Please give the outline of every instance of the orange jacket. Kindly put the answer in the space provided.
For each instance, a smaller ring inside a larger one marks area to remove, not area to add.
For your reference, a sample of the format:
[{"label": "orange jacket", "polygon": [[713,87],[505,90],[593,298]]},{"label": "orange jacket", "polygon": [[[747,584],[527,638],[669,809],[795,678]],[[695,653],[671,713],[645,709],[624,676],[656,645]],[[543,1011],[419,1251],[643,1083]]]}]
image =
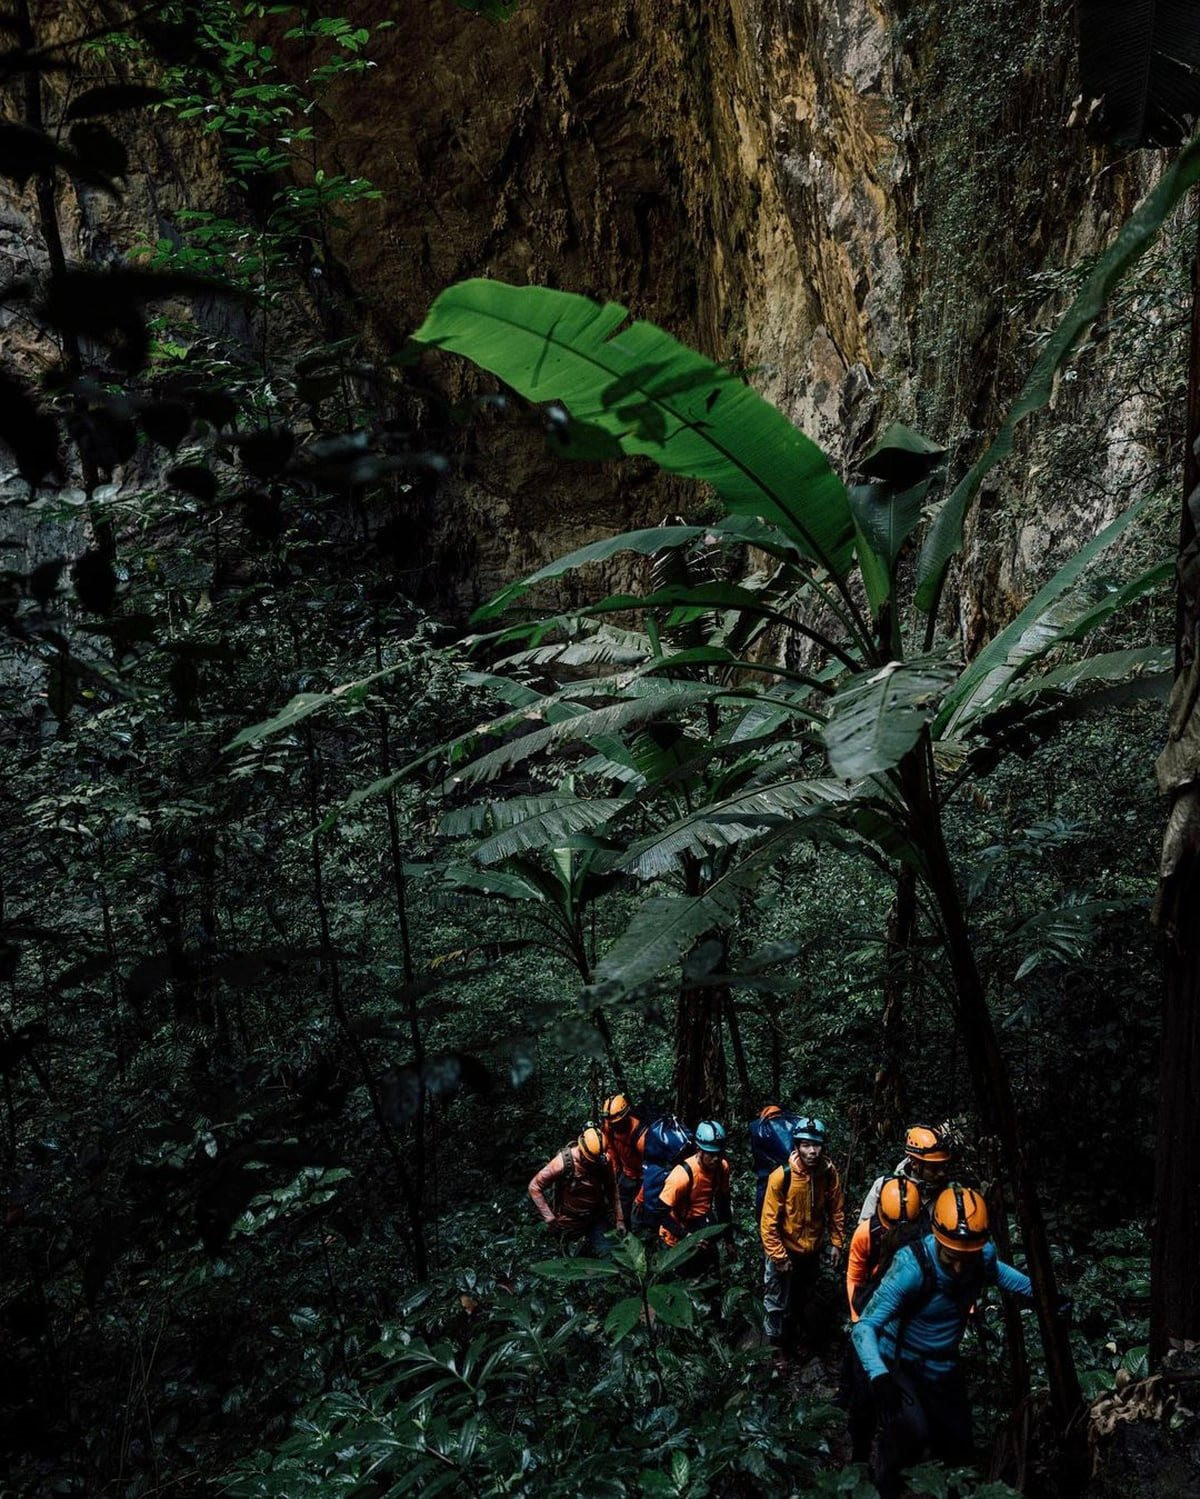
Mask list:
[{"label": "orange jacket", "polygon": [[790,1253],[803,1254],[815,1252],[826,1239],[839,1250],[844,1244],[844,1205],[839,1176],[831,1161],[823,1155],[816,1161],[812,1175],[794,1149],[787,1165],[788,1176],[785,1194],[785,1167],[778,1167],[769,1177],[760,1220],[760,1235],[766,1254],[778,1264],[784,1263]]},{"label": "orange jacket", "polygon": [[[568,1231],[583,1230],[599,1219],[611,1216],[614,1222],[620,1222],[620,1208],[615,1175],[607,1156],[599,1162],[590,1162],[576,1144],[557,1153],[529,1182],[528,1192],[544,1221],[550,1226]],[[570,1179],[563,1184],[556,1212],[545,1195],[566,1172],[568,1158],[572,1168]]]},{"label": "orange jacket", "polygon": [[618,1172],[631,1180],[641,1181],[643,1174],[645,1132],[641,1127],[640,1121],[630,1113],[614,1124],[604,1123],[601,1131],[605,1147]]},{"label": "orange jacket", "polygon": [[873,1252],[875,1246],[872,1241],[870,1220],[859,1222],[851,1238],[846,1271],[846,1288],[852,1322],[857,1322],[860,1314],[855,1307],[854,1300],[856,1291],[870,1280],[874,1271]]},{"label": "orange jacket", "polygon": [[660,1240],[669,1247],[678,1243],[680,1238],[709,1222],[730,1221],[730,1164],[721,1157],[716,1170],[706,1171],[701,1163],[701,1153],[697,1152],[670,1172],[660,1193],[660,1201],[664,1209],[664,1220],[659,1229]]}]

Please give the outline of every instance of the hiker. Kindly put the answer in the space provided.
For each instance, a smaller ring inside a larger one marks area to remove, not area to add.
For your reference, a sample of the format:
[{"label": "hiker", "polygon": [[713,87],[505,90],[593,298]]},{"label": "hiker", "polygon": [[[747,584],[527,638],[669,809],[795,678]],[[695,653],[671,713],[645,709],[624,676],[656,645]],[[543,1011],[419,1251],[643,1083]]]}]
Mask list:
[{"label": "hiker", "polygon": [[884,1180],[875,1211],[870,1218],[857,1224],[849,1246],[846,1274],[846,1285],[852,1323],[856,1322],[900,1247],[920,1236],[927,1223],[920,1192],[915,1182],[904,1176],[894,1175]]},{"label": "hiker", "polygon": [[825,1153],[826,1127],[820,1119],[801,1117],[792,1131],[793,1146],[787,1162],[773,1171],[769,1177],[760,1217],[760,1235],[766,1256],[763,1281],[764,1337],[786,1358],[797,1350],[797,1330],[802,1319],[813,1322],[809,1305],[821,1269],[822,1249],[833,1269],[839,1264],[844,1241],[844,1209],[842,1189],[837,1171]]},{"label": "hiker", "polygon": [[749,1126],[752,1154],[756,1175],[756,1194],[755,1209],[756,1221],[760,1216],[768,1178],[772,1171],[786,1163],[792,1147],[792,1132],[798,1120],[796,1116],[783,1110],[780,1105],[772,1103],[765,1106]]},{"label": "hiker", "polygon": [[705,1119],[698,1124],[694,1136],[695,1151],[671,1170],[661,1190],[661,1220],[658,1237],[664,1246],[672,1247],[697,1229],[716,1223],[727,1225],[726,1235],[715,1236],[701,1244],[696,1253],[679,1268],[679,1275],[689,1279],[718,1273],[721,1264],[716,1240],[726,1237],[732,1226],[730,1195],[731,1167],[724,1154],[725,1131],[721,1123]]},{"label": "hiker", "polygon": [[634,1114],[627,1098],[621,1093],[604,1100],[601,1112],[601,1133],[606,1151],[616,1170],[620,1210],[619,1225],[628,1230],[633,1227],[634,1203],[642,1185],[644,1148],[647,1128]]},{"label": "hiker", "polygon": [[[971,1410],[958,1357],[960,1342],[970,1311],[990,1283],[1032,1305],[1032,1288],[1028,1277],[999,1259],[989,1236],[987,1203],[977,1191],[954,1183],[939,1192],[931,1213],[932,1232],[897,1251],[889,1270],[851,1330],[852,1345],[870,1383],[880,1425],[874,1481],[882,1499],[897,1499],[903,1488],[901,1470],[919,1459],[925,1448],[949,1465],[972,1462]],[[1064,1298],[1061,1310],[1065,1315],[1070,1303]]]},{"label": "hiker", "polygon": [[[890,1175],[915,1180],[921,1187],[927,1204],[931,1201],[947,1183],[951,1174],[951,1153],[949,1142],[941,1132],[930,1126],[914,1125],[907,1130],[905,1145],[905,1156]],[[863,1202],[859,1217],[859,1223],[868,1222],[876,1210],[880,1191],[889,1174],[885,1173],[876,1179]]]},{"label": "hiker", "polygon": [[558,1152],[529,1182],[528,1192],[548,1228],[566,1237],[581,1237],[594,1255],[604,1257],[610,1252],[604,1233],[610,1225],[620,1220],[620,1206],[615,1175],[599,1130],[588,1126],[580,1135],[577,1142]]},{"label": "hiker", "polygon": [[[857,1322],[886,1273],[897,1251],[923,1234],[926,1230],[920,1193],[915,1182],[904,1176],[891,1176],[884,1181],[876,1209],[871,1218],[857,1225],[849,1245],[846,1274],[846,1288],[852,1323]],[[847,1349],[841,1377],[842,1394],[847,1407],[853,1462],[867,1462],[878,1418],[869,1380],[851,1345]]]}]

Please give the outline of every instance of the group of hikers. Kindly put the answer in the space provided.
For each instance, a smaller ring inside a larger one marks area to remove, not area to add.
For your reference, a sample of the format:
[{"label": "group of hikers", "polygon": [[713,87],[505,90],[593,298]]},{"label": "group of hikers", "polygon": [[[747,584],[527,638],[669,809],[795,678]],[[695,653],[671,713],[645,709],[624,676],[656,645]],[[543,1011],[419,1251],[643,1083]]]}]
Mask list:
[{"label": "group of hikers", "polygon": [[[781,1369],[805,1346],[824,1262],[834,1273],[844,1269],[851,1335],[842,1378],[853,1461],[869,1462],[881,1499],[895,1499],[902,1491],[902,1470],[927,1452],[953,1465],[972,1461],[971,1405],[959,1362],[959,1343],[986,1286],[996,1285],[1025,1305],[1034,1304],[1029,1277],[999,1259],[990,1236],[987,1204],[976,1187],[958,1180],[951,1143],[945,1132],[922,1124],[907,1129],[904,1159],[870,1186],[847,1249],[842,1181],[828,1153],[824,1121],[770,1103],[749,1126],[757,1182],[756,1214],[763,1252],[763,1333]],[[599,1125],[589,1125],[533,1177],[528,1191],[548,1228],[566,1238],[581,1238],[593,1254],[609,1253],[608,1230],[654,1234],[669,1248],[709,1224],[726,1224],[726,1234],[707,1235],[678,1273],[719,1283],[720,1251],[732,1228],[726,1133],[719,1121],[703,1119],[692,1132],[670,1117],[641,1122],[624,1094],[605,1099]]]}]

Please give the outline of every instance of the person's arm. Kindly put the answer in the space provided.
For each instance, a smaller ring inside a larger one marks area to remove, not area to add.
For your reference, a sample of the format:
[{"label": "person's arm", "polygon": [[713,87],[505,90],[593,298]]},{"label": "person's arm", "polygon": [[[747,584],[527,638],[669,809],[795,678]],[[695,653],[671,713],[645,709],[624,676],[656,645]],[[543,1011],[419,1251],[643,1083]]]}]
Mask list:
[{"label": "person's arm", "polygon": [[618,1182],[618,1174],[614,1159],[610,1156],[607,1167],[611,1197],[611,1204],[614,1225],[618,1231],[623,1231],[623,1217]]},{"label": "person's arm", "polygon": [[778,1167],[771,1174],[768,1180],[760,1221],[760,1237],[765,1252],[779,1268],[788,1267],[790,1263],[779,1232],[779,1218],[783,1207],[785,1171],[783,1167]]},{"label": "person's arm", "polygon": [[539,1171],[529,1183],[528,1192],[543,1220],[550,1226],[556,1222],[556,1214],[546,1199],[545,1193],[552,1185],[555,1179],[563,1173],[563,1159],[560,1151]]},{"label": "person's arm", "polygon": [[911,1251],[901,1250],[859,1319],[851,1329],[851,1339],[856,1354],[869,1378],[874,1379],[889,1372],[880,1353],[878,1336],[890,1321],[899,1318],[909,1297],[921,1286],[920,1270]]},{"label": "person's arm", "polygon": [[855,1296],[859,1288],[867,1283],[870,1277],[869,1261],[870,1257],[870,1224],[859,1223],[856,1227],[850,1243],[846,1274],[846,1288],[852,1322],[859,1320],[859,1312],[855,1304]]},{"label": "person's arm", "polygon": [[1011,1294],[1023,1300],[1029,1306],[1035,1305],[1032,1284],[1029,1277],[1012,1266],[1000,1260],[993,1245],[989,1244],[985,1248],[985,1279],[990,1283],[998,1285],[1001,1291]]},{"label": "person's arm", "polygon": [[691,1179],[682,1166],[677,1166],[668,1174],[660,1193],[660,1202],[664,1211],[659,1231],[660,1240],[668,1247],[673,1247],[684,1234],[680,1198],[688,1193]]}]

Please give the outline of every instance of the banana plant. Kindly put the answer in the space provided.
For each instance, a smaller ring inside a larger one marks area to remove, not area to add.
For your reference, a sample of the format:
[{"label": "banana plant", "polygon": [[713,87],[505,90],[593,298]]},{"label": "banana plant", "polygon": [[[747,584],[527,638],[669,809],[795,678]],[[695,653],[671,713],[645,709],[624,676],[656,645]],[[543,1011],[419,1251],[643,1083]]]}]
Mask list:
[{"label": "banana plant", "polygon": [[[611,596],[570,614],[509,623],[476,644],[494,651],[519,643],[527,653],[588,650],[599,667],[607,650],[616,669],[544,694],[523,683],[496,684],[508,711],[355,794],[351,805],[437,763],[450,794],[553,757],[595,777],[597,796],[638,800],[636,757],[613,749],[643,735],[703,765],[756,738],[748,781],[639,834],[625,859],[663,876],[696,860],[715,871],[702,887],[653,898],[596,966],[594,983],[630,987],[652,964],[682,953],[712,925],[729,927],[754,879],[803,837],[840,837],[891,867],[911,869],[941,936],[953,982],[956,1017],[983,1116],[1000,1138],[1029,1259],[1056,1413],[1065,1428],[1080,1398],[1066,1333],[1053,1315],[1057,1294],[1040,1203],[1028,1170],[1013,1096],[968,927],[962,884],[942,834],[946,796],[1009,752],[1022,752],[1092,695],[1142,690],[1164,662],[1163,651],[1063,659],[1092,629],[1161,580],[1161,568],[1117,588],[1081,590],[1091,561],[1136,517],[1128,515],[1048,584],[1021,617],[972,664],[957,663],[953,641],[937,643],[938,605],[969,509],[988,471],[1010,454],[1019,422],[1049,402],[1058,369],[1200,173],[1200,139],[1186,146],[1090,270],[987,449],[939,501],[943,456],[938,446],[902,428],[891,428],[858,468],[861,482],[848,490],[819,450],[736,375],[645,322],[628,322],[625,308],[545,288],[471,280],[443,291],[414,337],[417,345],[465,356],[547,410],[557,451],[569,457],[639,456],[710,485],[727,514],[716,526],[648,528],[584,548],[508,589],[481,613],[479,624],[494,622],[555,576],[624,551],[647,556],[692,544],[745,547],[769,560],[771,572],[740,581],[665,582],[643,594]],[[639,662],[596,623],[640,614],[650,657]],[[851,794],[822,808],[783,805],[798,784],[833,779]],[[926,614],[924,639],[906,658],[902,624],[909,605]],[[677,767],[657,778],[656,803],[686,784]],[[670,632],[699,624],[701,640],[673,650]],[[775,801],[731,807],[727,796],[762,792]],[[616,831],[638,825],[622,808]],[[789,640],[781,665],[772,643]]]},{"label": "banana plant", "polygon": [[[1187,148],[1094,268],[1038,359],[998,434],[928,523],[915,570],[914,603],[928,614],[923,651],[907,662],[900,652],[899,566],[941,465],[938,447],[900,429],[890,432],[864,465],[864,484],[851,495],[806,443],[784,434],[777,414],[726,371],[644,323],[627,325],[623,308],[541,288],[469,281],[439,296],[415,340],[469,357],[530,399],[560,403],[591,455],[600,436],[673,472],[708,480],[729,512],[732,533],[748,519],[770,531],[776,570],[771,591],[726,584],[661,587],[647,595],[610,597],[584,612],[590,617],[639,609],[648,621],[666,608],[666,627],[733,612],[737,653],[723,643],[701,646],[709,679],[687,707],[712,719],[738,695],[781,710],[796,725],[799,754],[819,731],[833,772],[882,801],[874,850],[883,858],[902,849],[921,880],[943,939],[954,984],[956,1014],[982,1112],[1001,1140],[1027,1248],[1056,1410],[1064,1429],[1080,1400],[1069,1342],[1052,1315],[1057,1292],[1040,1203],[1027,1169],[1015,1104],[968,928],[962,887],[941,830],[945,769],[935,754],[940,739],[965,775],[987,761],[970,753],[1002,745],[996,717],[1017,704],[1035,714],[1052,698],[1057,709],[1089,682],[1151,672],[1162,658],[1077,666],[1073,678],[1036,681],[1035,665],[1087,633],[1118,601],[1112,598],[1049,616],[1091,558],[1058,576],[988,662],[957,668],[948,645],[935,651],[937,608],[950,562],[961,544],[964,517],[987,471],[1010,452],[1018,423],[1049,400],[1054,374],[1123,274],[1152,241],[1169,209],[1200,174],[1200,143]],[[812,650],[825,681],[810,670],[760,687],[746,682],[746,641],[788,621]],[[730,922],[738,879],[782,835],[774,828],[702,896]],[[516,741],[588,739],[612,709],[587,710]],[[698,912],[675,904],[651,913],[668,947],[693,939]],[[642,531],[614,544],[647,554],[696,538],[666,538]],[[481,758],[489,774],[514,761],[511,743]],[[672,694],[670,657],[655,670],[665,700]],[[538,646],[565,621],[555,619],[524,638]],[[630,683],[645,676],[611,683],[628,713]],[[1117,592],[1131,598],[1154,584],[1148,578]],[[627,932],[612,951],[621,960],[631,956]],[[695,834],[707,807],[674,835]],[[692,646],[681,665],[692,675],[700,663]],[[497,610],[518,601],[522,588],[497,602]],[[862,591],[849,581],[857,557]]]}]

